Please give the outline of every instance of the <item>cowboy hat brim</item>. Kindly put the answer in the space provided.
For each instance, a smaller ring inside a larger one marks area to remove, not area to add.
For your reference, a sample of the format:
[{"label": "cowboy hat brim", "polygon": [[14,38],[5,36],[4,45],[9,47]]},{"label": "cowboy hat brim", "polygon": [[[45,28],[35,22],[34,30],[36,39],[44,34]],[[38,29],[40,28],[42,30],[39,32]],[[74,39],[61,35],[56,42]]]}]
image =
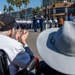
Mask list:
[{"label": "cowboy hat brim", "polygon": [[36,46],[37,44],[37,49],[39,53],[42,58],[46,63],[47,64],[54,69],[65,74],[75,74],[75,57],[71,57],[63,54],[64,53],[60,53],[57,49],[51,42],[52,37],[53,37],[58,30],[60,28],[50,28],[52,29],[48,29],[40,33],[37,39]]}]

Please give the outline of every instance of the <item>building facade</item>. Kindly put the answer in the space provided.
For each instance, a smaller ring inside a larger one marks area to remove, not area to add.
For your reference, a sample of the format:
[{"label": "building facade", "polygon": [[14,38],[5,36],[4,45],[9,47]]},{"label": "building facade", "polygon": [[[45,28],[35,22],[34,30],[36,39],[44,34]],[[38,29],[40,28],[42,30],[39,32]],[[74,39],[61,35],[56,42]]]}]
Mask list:
[{"label": "building facade", "polygon": [[65,2],[63,1],[71,2],[75,2],[75,0],[55,0],[58,2]]},{"label": "building facade", "polygon": [[27,8],[29,9],[25,9],[21,10],[21,12],[25,19],[29,19],[33,17],[33,11],[32,13],[33,9],[34,8]]},{"label": "building facade", "polygon": [[30,8],[26,9],[22,9],[19,11],[11,12],[11,14],[15,17],[13,18],[20,19],[31,19],[33,16],[33,11],[32,13],[33,9],[34,8]]},{"label": "building facade", "polygon": [[62,2],[75,2],[75,0],[46,0],[42,0],[42,3],[43,7],[47,7],[46,6],[54,4],[54,1],[57,3]]},{"label": "building facade", "polygon": [[45,18],[56,17],[63,16],[65,20],[68,20],[68,16],[71,12],[74,16],[75,14],[75,2],[69,2],[65,3],[67,2],[61,2],[63,3],[59,3],[47,6],[43,9],[43,14]]},{"label": "building facade", "polygon": [[53,4],[53,0],[42,0],[43,2],[42,3],[43,7],[45,7],[49,5]]}]

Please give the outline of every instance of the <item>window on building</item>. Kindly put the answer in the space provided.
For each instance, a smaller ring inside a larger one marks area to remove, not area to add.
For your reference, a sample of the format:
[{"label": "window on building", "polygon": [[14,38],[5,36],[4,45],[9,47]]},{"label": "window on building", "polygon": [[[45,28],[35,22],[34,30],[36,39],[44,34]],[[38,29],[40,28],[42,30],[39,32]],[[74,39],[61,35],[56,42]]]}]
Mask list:
[{"label": "window on building", "polygon": [[65,8],[56,8],[56,13],[64,13],[65,12]]},{"label": "window on building", "polygon": [[68,8],[68,12],[70,13],[74,13],[75,12],[75,8]]},{"label": "window on building", "polygon": [[48,14],[48,8],[46,11],[46,14]]},{"label": "window on building", "polygon": [[43,12],[44,16],[46,14],[46,10],[44,10]]},{"label": "window on building", "polygon": [[48,10],[50,11],[50,14],[53,14],[53,9]]}]

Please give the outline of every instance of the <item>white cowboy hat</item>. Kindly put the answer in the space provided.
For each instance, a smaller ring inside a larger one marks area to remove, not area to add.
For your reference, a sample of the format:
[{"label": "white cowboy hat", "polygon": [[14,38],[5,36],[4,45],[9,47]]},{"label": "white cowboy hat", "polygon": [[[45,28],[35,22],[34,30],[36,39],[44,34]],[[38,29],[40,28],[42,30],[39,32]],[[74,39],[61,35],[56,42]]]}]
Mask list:
[{"label": "white cowboy hat", "polygon": [[48,29],[44,31],[41,33],[40,34],[37,39],[37,43],[35,44],[37,44],[37,48],[39,53],[42,58],[49,66],[58,71],[65,74],[75,74],[75,22],[71,22],[65,21],[63,26],[59,29],[60,28],[54,28]]}]

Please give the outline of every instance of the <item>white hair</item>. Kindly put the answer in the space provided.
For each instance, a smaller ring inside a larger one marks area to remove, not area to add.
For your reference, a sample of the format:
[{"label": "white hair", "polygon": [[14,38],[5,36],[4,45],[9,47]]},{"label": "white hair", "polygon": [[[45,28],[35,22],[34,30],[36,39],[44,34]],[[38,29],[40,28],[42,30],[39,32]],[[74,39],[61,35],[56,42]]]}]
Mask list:
[{"label": "white hair", "polygon": [[11,32],[11,30],[7,30],[9,31],[0,31],[0,34],[3,35],[9,36]]}]

